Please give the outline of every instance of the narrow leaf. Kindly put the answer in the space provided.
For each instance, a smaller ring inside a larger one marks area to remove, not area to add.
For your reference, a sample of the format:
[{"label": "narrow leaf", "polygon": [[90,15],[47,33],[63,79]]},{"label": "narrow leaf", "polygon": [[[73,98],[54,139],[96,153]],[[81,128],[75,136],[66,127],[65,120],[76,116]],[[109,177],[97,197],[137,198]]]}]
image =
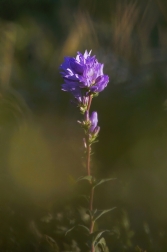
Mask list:
[{"label": "narrow leaf", "polygon": [[94,239],[93,241],[93,245],[95,248],[98,244],[99,240],[104,232],[111,232],[108,230],[104,230],[99,232],[98,233]]},{"label": "narrow leaf", "polygon": [[105,240],[102,236],[98,242],[98,244],[101,248],[102,252],[105,252],[106,244]]},{"label": "narrow leaf", "polygon": [[65,236],[75,228],[80,227],[84,228],[85,230],[89,232],[89,228],[83,225],[79,224],[80,225],[76,225],[74,226],[70,229],[66,231]]},{"label": "narrow leaf", "polygon": [[83,194],[82,194],[78,196],[81,196],[79,197],[85,199],[88,203],[89,201],[89,197]]},{"label": "narrow leaf", "polygon": [[75,228],[77,226],[73,226],[73,227],[67,230],[65,234],[65,236]]},{"label": "narrow leaf", "polygon": [[88,180],[90,183],[92,180],[92,176],[82,176],[78,178],[77,181],[77,182],[83,180]]},{"label": "narrow leaf", "polygon": [[112,181],[110,180],[115,180],[117,178],[110,178],[106,179],[103,179],[99,181],[96,183],[95,184],[93,187],[94,188],[105,182]]},{"label": "narrow leaf", "polygon": [[83,228],[87,231],[88,231],[89,234],[89,228],[84,225],[79,224],[78,226]]},{"label": "narrow leaf", "polygon": [[101,217],[103,215],[115,209],[117,207],[113,207],[113,208],[101,211],[100,212],[97,216],[96,214],[96,218],[94,215],[94,221],[95,221]]}]

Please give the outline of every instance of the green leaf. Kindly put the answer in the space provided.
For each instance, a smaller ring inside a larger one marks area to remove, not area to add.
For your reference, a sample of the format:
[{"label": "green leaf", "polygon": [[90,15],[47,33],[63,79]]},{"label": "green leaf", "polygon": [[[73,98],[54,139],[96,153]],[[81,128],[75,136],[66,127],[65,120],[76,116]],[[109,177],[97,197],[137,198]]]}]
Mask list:
[{"label": "green leaf", "polygon": [[83,194],[79,195],[79,197],[85,199],[88,203],[89,201],[89,197]]},{"label": "green leaf", "polygon": [[89,211],[91,210],[87,209],[86,212],[90,217],[92,220],[94,216],[97,215],[98,210],[96,209]]},{"label": "green leaf", "polygon": [[65,234],[65,236],[75,228],[77,226],[73,226],[73,227],[67,230]]},{"label": "green leaf", "polygon": [[106,247],[106,243],[104,238],[103,237],[99,239],[101,240],[99,240],[97,245],[100,247],[102,252],[107,252],[108,250]]},{"label": "green leaf", "polygon": [[100,213],[95,216],[94,217],[94,222],[98,219],[103,215],[115,209],[117,207],[113,207],[113,208],[101,211],[97,211],[100,212]]},{"label": "green leaf", "polygon": [[99,232],[98,232],[93,241],[93,244],[94,248],[98,245],[99,241],[99,240],[104,232],[111,232],[108,230],[104,230]]},{"label": "green leaf", "polygon": [[77,225],[76,225],[66,231],[65,235],[66,235],[74,229],[75,228],[80,227],[84,228],[89,234],[89,228],[84,225],[79,224]]},{"label": "green leaf", "polygon": [[77,181],[77,182],[83,180],[89,180],[87,181],[91,182],[93,177],[91,176],[82,176],[78,178]]},{"label": "green leaf", "polygon": [[117,178],[110,178],[106,179],[103,179],[99,181],[96,183],[95,184],[93,187],[94,188],[105,182],[112,181],[110,180],[115,180]]},{"label": "green leaf", "polygon": [[103,251],[106,245],[105,239],[103,237],[99,240],[98,244],[100,244],[103,249]]},{"label": "green leaf", "polygon": [[89,234],[89,228],[84,225],[79,224],[78,226],[83,228],[87,231],[88,231]]},{"label": "green leaf", "polygon": [[89,210],[83,207],[80,206],[77,208],[80,215],[81,220],[85,223],[86,222],[90,219],[90,214]]}]

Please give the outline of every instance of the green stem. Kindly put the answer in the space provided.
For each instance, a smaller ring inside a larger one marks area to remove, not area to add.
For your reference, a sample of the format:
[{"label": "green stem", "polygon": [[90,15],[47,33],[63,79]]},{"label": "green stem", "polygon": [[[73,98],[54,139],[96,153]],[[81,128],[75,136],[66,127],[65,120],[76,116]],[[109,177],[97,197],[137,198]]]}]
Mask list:
[{"label": "green stem", "polygon": [[[91,148],[89,141],[89,132],[86,137],[87,145],[87,172],[88,176],[91,176],[90,162]],[[93,208],[93,203],[94,193],[94,189],[92,185],[92,182],[94,181],[90,181],[91,188],[90,195],[89,207],[90,213],[91,215]],[[94,229],[94,222],[92,216],[91,216],[90,220],[90,224],[89,233],[92,234]],[[89,112],[92,100],[92,96],[89,97],[89,98],[87,110],[89,116]],[[91,247],[91,252],[95,252],[95,249],[93,243]]]},{"label": "green stem", "polygon": [[90,158],[91,148],[89,144],[89,135],[87,138],[87,173],[89,177],[91,175],[90,164]]},{"label": "green stem", "polygon": [[[90,196],[90,204],[89,209],[91,213],[93,209],[93,201],[94,193],[94,189],[92,186]],[[91,235],[93,232],[94,226],[94,222],[92,217],[91,215],[90,227],[89,231]]]},{"label": "green stem", "polygon": [[92,100],[93,96],[92,98],[92,95],[90,95],[89,98],[87,110],[89,112]]}]

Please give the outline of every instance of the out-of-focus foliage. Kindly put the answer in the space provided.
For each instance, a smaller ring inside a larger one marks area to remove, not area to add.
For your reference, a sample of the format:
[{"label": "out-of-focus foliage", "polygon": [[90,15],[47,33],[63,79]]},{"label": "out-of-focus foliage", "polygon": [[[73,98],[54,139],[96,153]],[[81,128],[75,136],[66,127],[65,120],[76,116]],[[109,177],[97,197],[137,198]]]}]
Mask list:
[{"label": "out-of-focus foliage", "polygon": [[99,124],[101,128],[99,143],[95,148],[95,153],[92,161],[95,173],[100,177],[114,177],[118,179],[96,188],[95,203],[98,209],[106,209],[117,205],[117,209],[104,216],[98,224],[100,229],[110,229],[111,233],[104,235],[109,251],[151,251],[166,252],[167,248],[167,157],[167,113],[166,109],[167,87],[167,6],[166,0],[128,0],[70,0],[0,0],[0,154],[0,251],[30,251],[34,252],[43,251],[86,251],[87,247],[84,242],[84,237],[76,229],[65,237],[65,232],[81,221],[86,222],[85,212],[79,207],[84,205],[84,199],[75,198],[79,190],[72,188],[68,182],[69,175],[76,177],[84,175],[84,169],[82,165],[82,134],[76,122],[78,114],[76,109],[70,104],[68,95],[60,90],[62,80],[59,75],[59,66],[64,56],[73,56],[78,51],[93,50],[101,62],[105,63],[104,72],[110,76],[110,82],[105,93],[93,100],[99,115]]}]

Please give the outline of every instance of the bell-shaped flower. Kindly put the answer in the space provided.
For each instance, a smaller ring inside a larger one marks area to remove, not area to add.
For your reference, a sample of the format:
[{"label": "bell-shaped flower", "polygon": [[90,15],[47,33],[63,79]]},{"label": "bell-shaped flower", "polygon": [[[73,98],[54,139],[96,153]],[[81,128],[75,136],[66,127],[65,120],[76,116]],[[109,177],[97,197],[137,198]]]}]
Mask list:
[{"label": "bell-shaped flower", "polygon": [[100,92],[104,90],[104,89],[107,85],[109,81],[109,79],[108,75],[104,75],[103,73],[103,69],[104,65],[98,62],[96,58],[96,56],[91,56],[91,51],[89,52],[86,50],[84,54],[82,54],[78,52],[76,57],[66,57],[64,58],[64,62],[60,65],[61,73],[62,76],[64,80],[64,82],[62,85],[62,90],[65,91],[70,92],[77,100],[81,100],[81,101],[92,94],[95,94]]}]

